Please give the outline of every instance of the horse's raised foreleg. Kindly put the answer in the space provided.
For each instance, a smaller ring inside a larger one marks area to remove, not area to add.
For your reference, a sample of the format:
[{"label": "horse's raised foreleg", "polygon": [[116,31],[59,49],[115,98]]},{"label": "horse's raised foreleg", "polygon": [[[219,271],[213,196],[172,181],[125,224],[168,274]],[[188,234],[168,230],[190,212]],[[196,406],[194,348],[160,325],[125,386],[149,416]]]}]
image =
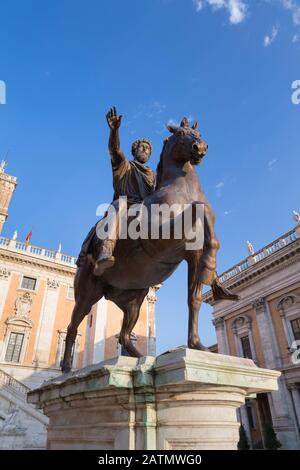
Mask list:
[{"label": "horse's raised foreleg", "polygon": [[133,345],[131,341],[131,334],[133,329],[137,322],[139,315],[141,306],[145,297],[148,292],[148,289],[142,289],[144,290],[130,291],[124,291],[121,298],[119,298],[117,303],[123,311],[124,314],[123,321],[119,338],[119,342],[131,357],[142,357],[142,355]]},{"label": "horse's raised foreleg", "polygon": [[203,255],[199,261],[199,267],[198,271],[199,275],[199,278],[203,284],[211,285],[216,277],[216,258],[217,252],[220,246],[219,242],[216,237],[214,229],[215,217],[212,208],[206,203],[204,207],[204,238]]},{"label": "horse's raised foreleg", "polygon": [[186,259],[188,263],[188,307],[189,311],[188,332],[188,347],[192,349],[204,350],[208,350],[201,342],[199,335],[198,329],[199,313],[202,301],[202,283],[199,279],[199,275],[198,271],[199,265],[199,259],[201,259],[201,252],[197,252],[191,251],[188,255]]}]

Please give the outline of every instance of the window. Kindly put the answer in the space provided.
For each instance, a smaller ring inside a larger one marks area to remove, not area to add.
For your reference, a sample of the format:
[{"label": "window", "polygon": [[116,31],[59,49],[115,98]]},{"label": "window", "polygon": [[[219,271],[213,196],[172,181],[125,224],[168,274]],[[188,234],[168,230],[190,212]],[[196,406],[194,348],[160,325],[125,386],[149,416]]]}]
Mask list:
[{"label": "window", "polygon": [[22,280],[21,288],[31,290],[35,290],[36,285],[36,281],[38,281],[34,278],[32,278],[24,276]]},{"label": "window", "polygon": [[252,355],[250,343],[249,336],[245,336],[240,338],[242,347],[243,355],[243,357],[247,358],[252,359]]},{"label": "window", "polygon": [[24,338],[24,334],[15,333],[11,332],[5,356],[5,361],[10,362],[19,362],[23,343]]},{"label": "window", "polygon": [[292,330],[294,335],[295,340],[300,340],[300,318],[298,318],[291,321]]}]

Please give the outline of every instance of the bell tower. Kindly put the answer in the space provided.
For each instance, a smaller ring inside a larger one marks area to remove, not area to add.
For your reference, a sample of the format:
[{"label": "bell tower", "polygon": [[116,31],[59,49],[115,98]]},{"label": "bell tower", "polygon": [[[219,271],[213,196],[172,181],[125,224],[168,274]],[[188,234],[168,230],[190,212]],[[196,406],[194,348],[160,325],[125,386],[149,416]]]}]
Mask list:
[{"label": "bell tower", "polygon": [[17,185],[17,177],[9,175],[5,173],[5,169],[7,165],[3,159],[0,165],[0,235],[4,224],[8,216],[8,210],[11,199]]}]

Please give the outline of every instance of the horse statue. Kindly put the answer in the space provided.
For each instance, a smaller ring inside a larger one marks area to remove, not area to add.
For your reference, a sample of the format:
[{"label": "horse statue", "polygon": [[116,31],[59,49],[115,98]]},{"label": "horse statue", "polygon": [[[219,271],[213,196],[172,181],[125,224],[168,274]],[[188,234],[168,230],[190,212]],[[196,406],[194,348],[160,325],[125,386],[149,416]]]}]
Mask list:
[{"label": "horse statue", "polygon": [[75,305],[67,332],[64,357],[62,363],[62,372],[68,372],[71,368],[71,357],[72,349],[77,333],[77,328],[94,305],[103,297],[114,302],[124,313],[119,342],[130,356],[137,357],[142,356],[130,341],[132,331],[139,317],[140,308],[150,287],[160,284],[172,274],[184,259],[188,265],[188,347],[193,349],[208,350],[201,342],[198,332],[198,318],[202,300],[202,288],[204,284],[211,285],[215,299],[225,298],[231,300],[237,300],[237,296],[233,295],[219,284],[216,276],[215,255],[220,245],[214,236],[214,216],[200,185],[195,169],[207,152],[208,146],[202,138],[195,122],[191,128],[185,117],[179,126],[168,126],[171,135],[165,140],[157,169],[157,184],[155,190],[144,199],[142,206],[149,210],[153,204],[192,206],[192,227],[199,227],[197,218],[199,213],[196,209],[199,204],[204,207],[204,244],[196,249],[186,249],[186,237],[183,233],[181,238],[175,237],[173,233],[170,239],[164,239],[161,235],[155,239],[118,239],[114,253],[115,261],[114,265],[105,270],[101,276],[95,275],[94,268],[98,250],[97,239],[91,245],[91,254],[77,270],[74,282]]}]

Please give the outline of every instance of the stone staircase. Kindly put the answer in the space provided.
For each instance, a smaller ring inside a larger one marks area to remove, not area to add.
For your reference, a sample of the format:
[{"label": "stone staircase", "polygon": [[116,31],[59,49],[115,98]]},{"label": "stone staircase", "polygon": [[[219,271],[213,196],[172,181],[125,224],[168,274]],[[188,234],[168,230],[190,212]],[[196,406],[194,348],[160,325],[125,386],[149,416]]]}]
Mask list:
[{"label": "stone staircase", "polygon": [[30,390],[27,386],[15,379],[10,375],[0,369],[0,449],[46,449],[46,427],[48,423],[48,418],[42,413],[36,409],[31,405],[27,403],[27,394]]}]

